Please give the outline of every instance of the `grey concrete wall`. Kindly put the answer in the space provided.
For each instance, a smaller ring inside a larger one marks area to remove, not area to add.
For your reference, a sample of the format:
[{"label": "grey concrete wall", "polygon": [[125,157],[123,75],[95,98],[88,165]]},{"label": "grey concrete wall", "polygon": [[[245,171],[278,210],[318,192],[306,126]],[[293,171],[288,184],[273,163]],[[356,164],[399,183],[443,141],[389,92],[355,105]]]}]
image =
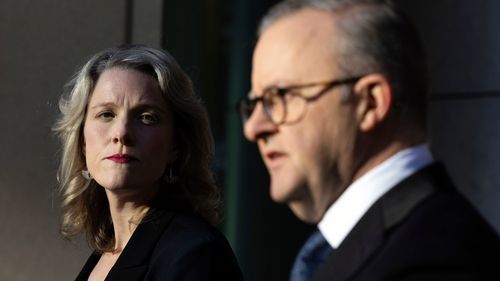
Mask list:
[{"label": "grey concrete wall", "polygon": [[131,40],[135,43],[143,44],[157,48],[162,48],[163,28],[163,0],[150,0],[146,1],[134,0],[132,5]]},{"label": "grey concrete wall", "polygon": [[117,0],[107,1],[69,1],[47,0],[39,1],[17,0],[1,0],[0,6],[0,177],[0,280],[16,281],[21,280],[73,280],[90,252],[83,241],[71,243],[62,239],[58,232],[59,224],[59,202],[56,189],[56,173],[58,158],[58,143],[50,130],[57,112],[57,101],[63,86],[77,67],[91,54],[103,48],[122,43],[124,38],[125,2]]},{"label": "grey concrete wall", "polygon": [[435,154],[444,161],[457,185],[500,233],[500,119],[497,115],[500,109],[500,16],[500,2],[493,0],[476,1],[460,0],[446,0],[434,1],[430,0],[408,1],[401,0],[400,2],[417,23],[426,46],[430,63],[431,99],[429,120],[432,143]]}]

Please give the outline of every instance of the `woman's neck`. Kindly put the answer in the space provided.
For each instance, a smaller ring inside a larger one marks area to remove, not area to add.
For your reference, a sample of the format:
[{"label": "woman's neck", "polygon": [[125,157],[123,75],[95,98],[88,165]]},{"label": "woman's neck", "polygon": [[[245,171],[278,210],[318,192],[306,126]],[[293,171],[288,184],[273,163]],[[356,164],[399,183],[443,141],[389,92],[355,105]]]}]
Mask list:
[{"label": "woman's neck", "polygon": [[153,199],[156,192],[149,194],[134,195],[128,194],[118,194],[115,192],[108,191],[106,192],[109,204],[111,217],[113,223],[115,244],[113,253],[120,253],[125,247],[135,230],[150,208],[150,204]]}]

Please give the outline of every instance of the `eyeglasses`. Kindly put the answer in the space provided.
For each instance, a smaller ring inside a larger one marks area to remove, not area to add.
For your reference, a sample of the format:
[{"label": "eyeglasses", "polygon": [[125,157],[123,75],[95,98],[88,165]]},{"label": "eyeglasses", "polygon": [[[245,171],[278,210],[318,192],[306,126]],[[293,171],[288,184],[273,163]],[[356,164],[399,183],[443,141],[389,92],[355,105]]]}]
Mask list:
[{"label": "eyeglasses", "polygon": [[[258,102],[262,102],[265,114],[274,124],[279,125],[286,123],[292,123],[298,121],[305,113],[307,103],[317,99],[325,93],[338,86],[343,85],[356,83],[362,76],[360,77],[355,77],[339,80],[334,80],[326,82],[320,82],[298,85],[294,85],[282,88],[278,87],[270,87],[264,90],[262,96],[258,97],[243,97],[239,102],[237,108],[243,121],[246,122],[250,117],[254,111]],[[305,95],[297,90],[318,86],[324,86],[316,95]]]}]

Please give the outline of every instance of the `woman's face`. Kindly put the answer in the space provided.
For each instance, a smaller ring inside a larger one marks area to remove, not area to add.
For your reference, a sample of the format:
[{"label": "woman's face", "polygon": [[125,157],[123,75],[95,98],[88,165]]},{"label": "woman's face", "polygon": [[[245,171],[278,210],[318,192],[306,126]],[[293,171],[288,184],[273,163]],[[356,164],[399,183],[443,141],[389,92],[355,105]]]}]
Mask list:
[{"label": "woman's face", "polygon": [[88,170],[94,179],[109,192],[129,194],[155,192],[166,169],[176,158],[176,153],[173,134],[173,124],[172,115],[169,111],[163,98],[157,81],[152,77],[136,70],[117,68],[111,68],[103,72],[97,82],[88,104],[84,127],[84,153]]}]

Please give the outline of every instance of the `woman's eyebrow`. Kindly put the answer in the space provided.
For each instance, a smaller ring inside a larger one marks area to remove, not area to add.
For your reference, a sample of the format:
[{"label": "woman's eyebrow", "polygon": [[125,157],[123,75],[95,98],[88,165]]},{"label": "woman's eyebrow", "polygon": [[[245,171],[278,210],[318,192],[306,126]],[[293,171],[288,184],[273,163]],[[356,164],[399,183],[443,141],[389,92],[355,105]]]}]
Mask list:
[{"label": "woman's eyebrow", "polygon": [[115,103],[111,102],[104,102],[91,106],[93,107],[89,107],[89,109],[93,109],[101,107],[115,107],[116,105]]},{"label": "woman's eyebrow", "polygon": [[163,107],[156,104],[157,103],[146,102],[137,105],[132,108],[140,110],[143,109],[152,109],[161,112],[167,112],[166,108]]},{"label": "woman's eyebrow", "polygon": [[[131,108],[135,110],[140,109],[151,109],[162,112],[166,112],[167,110],[164,108],[160,106],[155,103],[149,102],[145,102],[136,105]],[[96,108],[107,107],[117,107],[117,105],[115,103],[111,102],[103,102],[92,106],[89,109],[91,110]]]}]

